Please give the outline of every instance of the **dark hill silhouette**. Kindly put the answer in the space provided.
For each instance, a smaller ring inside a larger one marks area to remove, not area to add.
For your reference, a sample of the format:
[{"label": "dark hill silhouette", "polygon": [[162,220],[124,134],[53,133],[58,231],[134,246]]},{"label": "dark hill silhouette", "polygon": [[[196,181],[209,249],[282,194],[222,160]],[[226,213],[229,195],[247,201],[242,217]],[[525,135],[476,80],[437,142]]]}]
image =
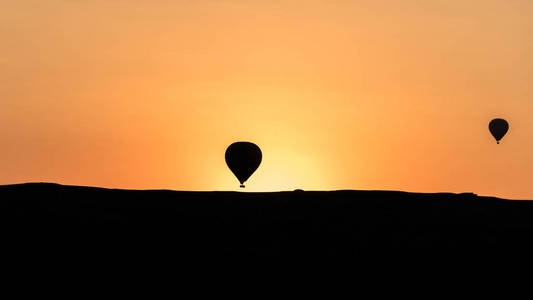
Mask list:
[{"label": "dark hill silhouette", "polygon": [[57,256],[87,255],[102,257],[115,256],[164,258],[175,257],[210,257],[224,255],[283,255],[303,257],[317,255],[358,255],[370,253],[400,253],[406,251],[475,251],[491,249],[532,249],[530,238],[533,233],[533,202],[509,200],[466,194],[439,193],[431,194],[384,191],[305,191],[261,193],[219,192],[187,192],[164,190],[150,190],[144,191],[108,189],[41,183],[0,186],[1,219],[5,234],[3,238],[7,249],[18,256],[47,255]]}]

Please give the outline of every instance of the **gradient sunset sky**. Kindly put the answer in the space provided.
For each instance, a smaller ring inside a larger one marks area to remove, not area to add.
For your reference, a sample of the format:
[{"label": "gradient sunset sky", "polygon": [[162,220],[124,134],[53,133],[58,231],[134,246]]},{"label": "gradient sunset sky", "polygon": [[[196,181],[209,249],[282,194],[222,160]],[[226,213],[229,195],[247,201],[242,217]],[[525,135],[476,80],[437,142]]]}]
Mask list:
[{"label": "gradient sunset sky", "polygon": [[[379,0],[355,1],[153,0],[0,0],[0,184],[42,181],[67,184],[140,189],[164,188],[183,190],[239,190],[238,182],[225,165],[224,150],[234,141],[251,141],[262,147],[263,163],[247,183],[246,191],[360,189],[381,189],[420,192],[467,192],[519,199],[533,199],[533,0]],[[490,119],[498,117],[507,119],[511,127],[507,135],[498,146],[487,129]]]}]

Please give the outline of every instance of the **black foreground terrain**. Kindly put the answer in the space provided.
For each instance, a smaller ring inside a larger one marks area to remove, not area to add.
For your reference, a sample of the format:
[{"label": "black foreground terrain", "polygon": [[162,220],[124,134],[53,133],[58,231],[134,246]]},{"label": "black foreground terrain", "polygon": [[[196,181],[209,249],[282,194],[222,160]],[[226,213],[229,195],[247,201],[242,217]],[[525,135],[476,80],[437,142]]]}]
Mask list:
[{"label": "black foreground terrain", "polygon": [[514,250],[531,250],[533,233],[533,201],[518,201],[478,196],[474,194],[452,194],[448,193],[426,194],[380,191],[349,191],[250,193],[226,192],[185,192],[161,190],[138,191],[105,189],[40,183],[0,186],[0,206],[4,248],[19,256],[41,255],[47,259],[71,257],[110,257],[117,256],[135,259],[150,257],[154,259],[215,257],[220,256],[281,256],[313,257],[334,255],[349,256],[382,253],[398,253],[422,250],[427,253],[483,251],[499,249]]}]

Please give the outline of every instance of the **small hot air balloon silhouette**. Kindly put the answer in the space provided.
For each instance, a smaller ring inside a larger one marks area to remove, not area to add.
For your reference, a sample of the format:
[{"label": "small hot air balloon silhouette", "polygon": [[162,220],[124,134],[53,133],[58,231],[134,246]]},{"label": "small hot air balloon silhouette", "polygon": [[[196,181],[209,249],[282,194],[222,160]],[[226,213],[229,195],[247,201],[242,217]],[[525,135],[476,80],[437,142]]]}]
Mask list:
[{"label": "small hot air balloon silhouette", "polygon": [[244,183],[255,171],[259,166],[261,162],[262,158],[262,153],[259,147],[253,143],[247,142],[235,142],[228,147],[225,153],[225,157],[226,163],[230,169],[240,182],[240,188],[245,188]]},{"label": "small hot air balloon silhouette", "polygon": [[504,137],[507,132],[509,128],[509,125],[507,121],[503,119],[499,118],[495,119],[493,119],[489,124],[489,129],[491,133],[496,140],[498,145],[500,140]]}]

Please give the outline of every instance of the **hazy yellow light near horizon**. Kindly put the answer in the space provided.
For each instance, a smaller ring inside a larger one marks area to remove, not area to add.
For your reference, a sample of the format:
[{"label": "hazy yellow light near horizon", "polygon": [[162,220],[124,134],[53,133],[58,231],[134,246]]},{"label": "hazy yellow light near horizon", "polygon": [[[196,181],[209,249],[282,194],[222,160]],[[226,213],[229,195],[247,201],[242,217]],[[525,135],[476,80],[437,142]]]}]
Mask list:
[{"label": "hazy yellow light near horizon", "polygon": [[[102,1],[25,0],[0,2],[0,137],[0,184],[39,181],[124,188],[167,188],[185,190],[239,190],[238,183],[224,163],[224,151],[230,143],[242,140],[255,142],[263,151],[263,163],[247,183],[246,191],[262,191],[302,189],[388,189],[427,192],[468,192],[514,198],[533,198],[532,112],[533,48],[533,2],[525,0],[343,1],[261,1],[245,0],[211,1]],[[497,146],[487,129],[489,120],[498,116],[510,120],[510,132]]]}]

